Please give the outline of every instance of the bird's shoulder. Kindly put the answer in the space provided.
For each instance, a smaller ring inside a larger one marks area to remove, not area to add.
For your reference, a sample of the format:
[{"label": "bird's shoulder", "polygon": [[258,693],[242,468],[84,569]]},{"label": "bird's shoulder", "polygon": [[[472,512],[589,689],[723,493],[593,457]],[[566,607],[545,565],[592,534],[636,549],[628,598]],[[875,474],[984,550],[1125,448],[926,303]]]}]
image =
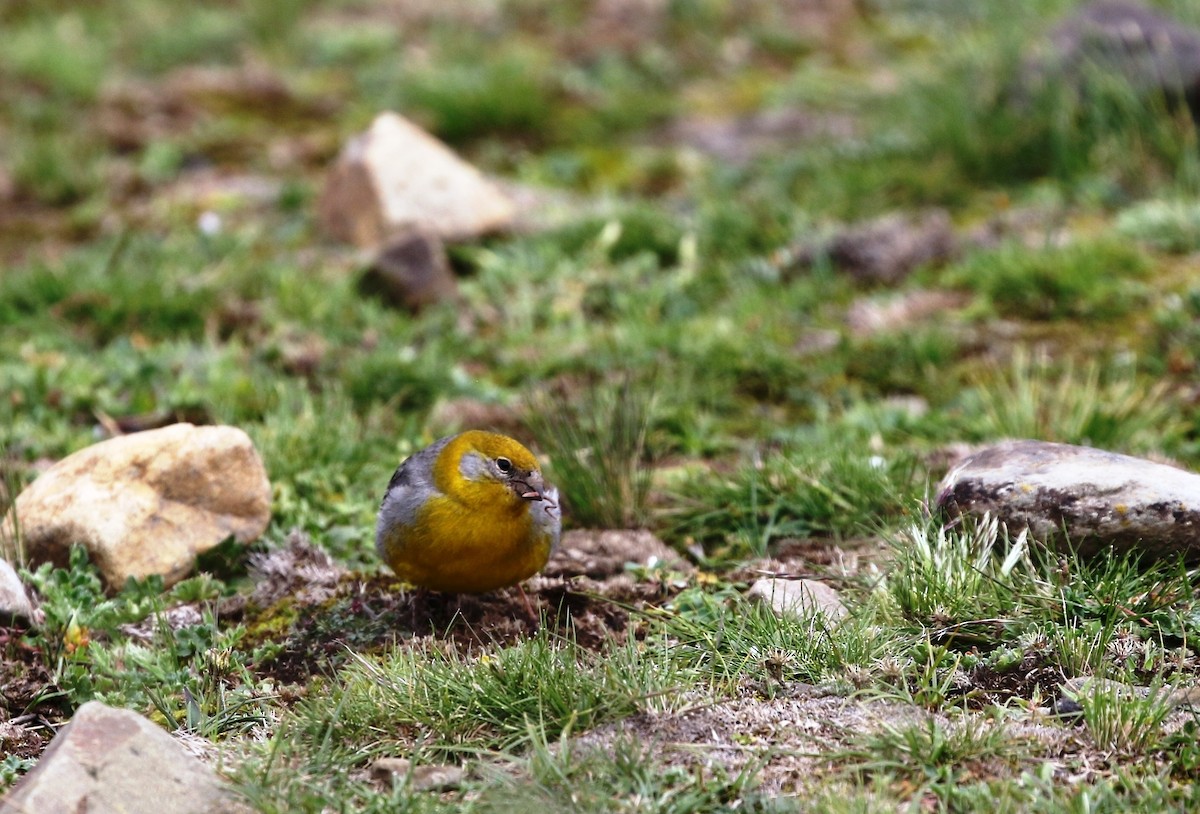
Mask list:
[{"label": "bird's shoulder", "polygon": [[433,470],[438,457],[454,436],[448,436],[440,439],[410,456],[399,465],[393,474],[388,484],[387,493],[390,494],[393,490],[418,486],[433,486],[434,477]]},{"label": "bird's shoulder", "polygon": [[442,494],[435,484],[434,467],[438,457],[453,437],[446,437],[413,454],[398,466],[389,482],[381,503],[376,530],[378,549],[386,559],[388,540],[394,534],[411,528],[418,521],[420,513],[430,500]]}]

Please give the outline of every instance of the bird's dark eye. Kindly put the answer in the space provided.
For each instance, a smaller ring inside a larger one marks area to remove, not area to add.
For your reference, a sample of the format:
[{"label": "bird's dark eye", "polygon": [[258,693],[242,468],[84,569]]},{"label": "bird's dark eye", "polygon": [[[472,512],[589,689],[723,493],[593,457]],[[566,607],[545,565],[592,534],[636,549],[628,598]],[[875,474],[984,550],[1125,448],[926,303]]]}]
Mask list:
[{"label": "bird's dark eye", "polygon": [[496,459],[497,468],[503,473],[509,473],[512,469],[512,463],[508,458],[500,457]]}]

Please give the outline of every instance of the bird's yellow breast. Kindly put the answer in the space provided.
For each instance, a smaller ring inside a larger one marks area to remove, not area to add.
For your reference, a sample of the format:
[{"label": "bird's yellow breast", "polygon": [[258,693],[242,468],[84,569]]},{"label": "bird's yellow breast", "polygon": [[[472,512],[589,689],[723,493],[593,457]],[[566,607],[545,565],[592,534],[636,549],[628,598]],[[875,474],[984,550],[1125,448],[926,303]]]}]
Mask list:
[{"label": "bird's yellow breast", "polygon": [[432,498],[422,507],[413,523],[390,530],[385,547],[387,560],[397,575],[409,582],[438,591],[461,593],[482,593],[518,583],[539,571],[548,560],[552,543],[550,535],[534,526],[529,502],[513,498],[511,490],[501,484],[474,483],[461,486],[455,499],[443,494]]}]

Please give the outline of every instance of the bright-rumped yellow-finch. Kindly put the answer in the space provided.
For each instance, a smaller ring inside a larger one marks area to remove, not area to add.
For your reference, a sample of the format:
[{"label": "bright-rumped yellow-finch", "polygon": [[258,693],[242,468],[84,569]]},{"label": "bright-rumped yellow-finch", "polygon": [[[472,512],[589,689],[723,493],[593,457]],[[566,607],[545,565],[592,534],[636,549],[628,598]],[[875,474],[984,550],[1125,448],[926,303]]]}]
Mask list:
[{"label": "bright-rumped yellow-finch", "polygon": [[443,592],[481,593],[517,584],[543,569],[561,534],[561,517],[557,489],[545,482],[533,454],[517,440],[498,434],[474,430],[441,439],[405,460],[391,478],[379,512],[375,541],[379,555],[402,579],[417,586]]}]

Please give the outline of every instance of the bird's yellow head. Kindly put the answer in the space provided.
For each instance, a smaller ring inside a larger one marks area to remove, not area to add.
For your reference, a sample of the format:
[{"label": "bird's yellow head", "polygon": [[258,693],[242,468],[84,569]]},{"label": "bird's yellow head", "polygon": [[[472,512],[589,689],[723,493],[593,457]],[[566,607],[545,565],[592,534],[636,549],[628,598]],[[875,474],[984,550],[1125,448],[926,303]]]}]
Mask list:
[{"label": "bird's yellow head", "polygon": [[441,452],[434,467],[435,485],[446,494],[463,498],[470,504],[472,498],[501,502],[516,511],[524,511],[528,505],[527,501],[545,501],[556,507],[534,456],[524,445],[509,437],[484,431],[472,430],[457,435]]}]

